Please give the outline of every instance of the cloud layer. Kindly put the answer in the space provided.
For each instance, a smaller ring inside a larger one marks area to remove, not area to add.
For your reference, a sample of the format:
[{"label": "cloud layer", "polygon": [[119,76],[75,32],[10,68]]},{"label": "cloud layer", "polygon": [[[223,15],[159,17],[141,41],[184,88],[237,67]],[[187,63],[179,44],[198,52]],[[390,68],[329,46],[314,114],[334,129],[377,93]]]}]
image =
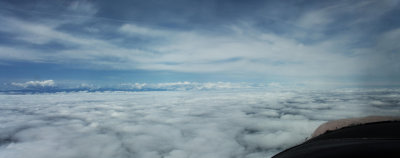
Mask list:
[{"label": "cloud layer", "polygon": [[139,92],[98,92],[90,93],[84,92],[26,95],[0,95],[1,102],[0,107],[0,157],[15,158],[31,157],[36,158],[56,157],[61,158],[73,157],[102,158],[115,157],[119,158],[130,157],[156,158],[161,157],[176,158],[187,157],[198,158],[202,157],[207,158],[244,157],[249,158],[268,157],[286,148],[304,141],[319,124],[329,120],[370,115],[400,115],[400,89],[343,89],[326,91],[304,90],[264,91],[256,90],[230,91],[195,91]]}]

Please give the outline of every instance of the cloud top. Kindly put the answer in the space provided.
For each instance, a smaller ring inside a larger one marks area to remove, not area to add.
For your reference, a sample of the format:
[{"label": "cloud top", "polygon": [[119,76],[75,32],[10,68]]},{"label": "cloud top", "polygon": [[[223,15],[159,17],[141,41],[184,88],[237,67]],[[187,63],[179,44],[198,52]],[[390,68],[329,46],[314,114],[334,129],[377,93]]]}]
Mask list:
[{"label": "cloud top", "polygon": [[41,81],[29,81],[22,83],[20,83],[12,82],[11,85],[23,88],[39,88],[54,87],[56,86],[55,82],[52,80],[45,80]]},{"label": "cloud top", "polygon": [[204,83],[196,82],[191,82],[186,81],[182,82],[178,82],[160,83],[131,83],[119,84],[122,89],[144,90],[148,89],[150,90],[152,89],[157,90],[176,90],[180,91],[191,90],[213,90],[240,89],[253,88],[257,88],[257,86],[247,83],[242,83],[220,82],[208,82]]},{"label": "cloud top", "polygon": [[70,157],[107,158],[113,157],[118,158],[134,157],[147,158],[159,158],[163,157],[172,158],[192,157],[199,158],[227,158],[231,157],[252,158],[262,158],[269,157],[280,151],[304,141],[323,122],[336,119],[373,115],[398,115],[400,111],[400,89],[348,89],[324,91],[306,90],[298,90],[270,91],[253,89],[240,91],[180,91],[122,92],[77,92],[69,93],[12,95],[0,94],[0,157],[15,158],[27,157],[36,158],[66,158]]}]

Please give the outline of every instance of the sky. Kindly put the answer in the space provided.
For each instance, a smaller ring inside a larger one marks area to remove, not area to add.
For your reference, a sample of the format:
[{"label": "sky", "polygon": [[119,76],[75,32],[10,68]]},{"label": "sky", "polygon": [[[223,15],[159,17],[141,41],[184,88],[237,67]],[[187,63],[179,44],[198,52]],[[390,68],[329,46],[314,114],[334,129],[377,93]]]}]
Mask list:
[{"label": "sky", "polygon": [[187,82],[204,83],[213,82],[236,83],[273,83],[294,85],[341,86],[384,86],[391,87],[400,85],[400,47],[397,41],[400,41],[400,9],[398,0],[328,0],[324,1],[310,0],[266,0],[260,1],[208,0],[200,1],[182,0],[148,1],[125,0],[111,1],[101,0],[97,1],[61,0],[48,1],[40,0],[1,0],[0,5],[0,80],[2,89],[13,87],[25,88],[29,85],[37,86],[74,85],[115,85],[141,83],[178,83]]}]

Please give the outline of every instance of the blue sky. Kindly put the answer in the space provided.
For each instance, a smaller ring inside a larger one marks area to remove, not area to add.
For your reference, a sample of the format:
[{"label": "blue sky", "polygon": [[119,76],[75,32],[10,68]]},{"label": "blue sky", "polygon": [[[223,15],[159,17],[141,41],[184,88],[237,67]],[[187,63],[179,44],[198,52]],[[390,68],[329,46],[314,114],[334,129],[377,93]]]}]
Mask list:
[{"label": "blue sky", "polygon": [[3,88],[16,83],[51,80],[60,85],[64,84],[77,85],[83,84],[114,85],[125,83],[159,83],[184,81],[195,82],[220,82],[283,83],[314,85],[400,86],[400,47],[398,43],[400,39],[400,0],[352,0],[316,1],[312,0],[266,1],[235,1],[221,0],[189,1],[185,0],[149,1],[124,0],[112,1],[81,1],[67,0],[45,1],[36,0],[30,1],[0,1],[0,75]]}]

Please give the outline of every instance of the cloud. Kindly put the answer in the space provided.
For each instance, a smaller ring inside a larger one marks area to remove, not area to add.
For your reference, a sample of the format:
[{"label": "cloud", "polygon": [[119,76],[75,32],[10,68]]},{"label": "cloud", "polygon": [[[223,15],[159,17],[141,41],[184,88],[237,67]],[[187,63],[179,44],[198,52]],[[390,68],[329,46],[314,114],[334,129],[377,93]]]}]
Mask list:
[{"label": "cloud", "polygon": [[41,62],[46,62],[46,60],[44,57],[48,56],[47,55],[36,51],[35,50],[27,49],[17,48],[6,46],[0,46],[0,57],[4,60],[10,61],[11,60],[20,60],[24,61]]},{"label": "cloud", "polygon": [[2,26],[1,31],[11,33],[15,35],[15,39],[24,41],[30,43],[41,45],[56,41],[61,43],[73,45],[84,46],[92,44],[107,44],[99,40],[93,38],[87,39],[89,38],[83,38],[72,34],[57,30],[56,28],[62,25],[64,21],[52,22],[45,22],[45,24],[36,22],[33,22],[13,17],[14,16],[8,16],[0,15],[0,19],[3,21],[0,25]]},{"label": "cloud", "polygon": [[280,91],[254,90],[244,89],[240,91],[182,91],[162,92],[158,91],[146,92],[76,92],[70,93],[13,95],[1,94],[0,113],[0,157],[14,158],[23,157],[41,158],[52,157],[76,157],[99,158],[114,157],[118,158],[127,157],[168,157],[172,158],[187,157],[223,158],[228,157],[269,157],[286,148],[297,144],[305,140],[319,124],[329,120],[370,115],[396,115],[400,113],[399,104],[400,98],[398,89],[345,89],[322,91],[301,89]]},{"label": "cloud", "polygon": [[321,10],[317,10],[319,11],[311,11],[302,16],[299,20],[298,23],[299,26],[307,28],[314,28],[318,29],[322,27],[323,28],[327,25],[333,21],[331,18],[324,14],[327,14]]},{"label": "cloud", "polygon": [[23,83],[15,82],[8,83],[4,84],[5,88],[2,92],[11,94],[16,93],[25,94],[25,92],[46,93],[69,92],[87,91],[94,92],[98,92],[111,91],[109,92],[126,91],[136,92],[143,91],[191,91],[221,91],[230,90],[234,91],[239,90],[253,90],[257,89],[280,90],[292,88],[302,88],[307,87],[303,85],[287,84],[283,84],[272,82],[268,84],[261,84],[242,82],[195,82],[183,81],[175,82],[153,83],[124,83],[112,85],[106,85],[87,83],[78,83],[62,81],[57,84],[52,80],[45,80],[43,81],[28,81]]},{"label": "cloud", "polygon": [[[8,48],[13,49],[17,52],[23,52],[28,56],[33,56],[37,59],[25,58],[25,60],[38,61],[44,61],[58,63],[81,62],[84,66],[89,68],[100,67],[104,69],[131,69],[154,70],[163,70],[181,72],[209,72],[253,72],[265,74],[298,75],[313,75],[323,73],[329,74],[336,71],[338,65],[349,67],[353,67],[354,60],[348,58],[331,52],[322,45],[307,46],[293,39],[270,33],[262,33],[246,26],[235,26],[236,30],[241,29],[242,34],[234,34],[222,36],[198,32],[184,31],[173,31],[165,29],[157,29],[131,24],[124,24],[118,29],[129,34],[138,34],[142,36],[157,36],[162,42],[147,46],[146,50],[133,49],[121,47],[117,44],[107,40],[88,37],[84,37],[55,29],[57,26],[50,27],[44,24],[40,24],[26,21],[11,17],[2,17],[4,24],[3,31],[16,34],[15,38],[17,39],[36,44],[46,44],[50,42],[56,42],[77,47],[77,49],[55,50],[54,53],[39,53],[39,50],[23,50],[20,48]],[[24,58],[16,58],[7,53],[2,55],[12,59],[24,60]],[[341,72],[345,74],[357,73],[350,68],[347,68],[348,72]],[[325,69],[316,69],[317,65]],[[315,69],[314,71],[306,71],[310,69]]]},{"label": "cloud", "polygon": [[73,13],[81,16],[85,15],[88,16],[92,16],[98,12],[98,10],[96,6],[92,3],[89,3],[88,1],[72,1],[69,5],[67,9],[69,11]]},{"label": "cloud", "polygon": [[268,84],[268,87],[275,88],[279,88],[283,87],[281,83],[273,82],[272,82]]},{"label": "cloud", "polygon": [[20,83],[12,82],[11,85],[23,88],[40,88],[51,87],[55,87],[56,84],[55,83],[53,80],[44,80],[42,81],[28,81],[24,83]]},{"label": "cloud", "polygon": [[[263,84],[258,84],[242,82],[194,82],[182,81],[176,82],[154,83],[125,83],[113,85],[99,85],[87,83],[78,83],[80,84],[66,82],[57,84],[52,80],[45,80],[43,81],[30,81],[22,83],[13,82],[5,85],[6,87],[2,92],[9,93],[13,93],[17,92],[23,94],[24,94],[27,89],[29,93],[33,92],[42,93],[73,92],[82,91],[101,92],[106,91],[193,91],[234,90],[262,89],[276,88],[283,89],[288,86],[277,86],[273,87],[269,86],[268,87]],[[46,88],[50,88],[47,92]]]},{"label": "cloud", "polygon": [[400,46],[396,45],[394,41],[399,40],[400,40],[400,28],[395,28],[393,29],[383,33],[379,38],[379,39],[377,42],[377,48],[379,51],[380,49],[382,53],[389,53],[394,52],[398,50],[400,50]]},{"label": "cloud", "polygon": [[123,24],[119,29],[122,33],[126,33],[135,35],[150,36],[166,36],[171,35],[170,32],[160,30],[156,29],[152,29],[147,27],[143,27],[132,24]]},{"label": "cloud", "polygon": [[[347,27],[351,29],[355,28],[354,26],[372,22],[380,18],[389,12],[395,10],[396,6],[398,2],[391,0],[377,1],[371,0],[367,0],[362,2],[346,1],[335,3],[328,2],[326,3],[317,4],[304,12],[300,16],[300,17],[295,25],[309,29],[315,29],[318,31],[325,31],[330,29],[334,29],[343,27]],[[362,13],[359,12],[362,11]]]},{"label": "cloud", "polygon": [[[399,56],[378,53],[382,51],[395,51],[399,49],[392,41],[396,41],[395,36],[391,37],[389,28],[383,27],[383,19],[390,18],[398,3],[393,1],[366,1],[354,3],[346,1],[334,2],[323,2],[307,4],[299,3],[297,7],[290,3],[282,3],[284,7],[293,8],[288,12],[282,12],[282,6],[274,3],[270,5],[258,5],[254,10],[247,8],[242,8],[248,5],[233,3],[231,5],[244,10],[232,9],[247,14],[248,18],[239,17],[235,18],[220,19],[207,8],[203,11],[197,10],[193,13],[187,10],[181,10],[201,20],[201,16],[194,13],[208,12],[202,21],[212,20],[211,24],[197,26],[188,25],[191,17],[184,15],[166,18],[181,21],[172,24],[160,19],[179,13],[174,10],[170,15],[167,7],[156,13],[151,14],[144,8],[155,9],[153,5],[138,2],[137,5],[120,3],[114,5],[126,5],[121,7],[121,11],[110,11],[108,7],[113,5],[101,6],[102,3],[90,3],[86,1],[73,1],[67,5],[65,12],[51,16],[40,16],[33,14],[22,16],[15,14],[0,13],[0,32],[11,35],[6,39],[14,44],[0,43],[0,55],[5,62],[11,63],[16,61],[30,62],[51,63],[56,65],[81,69],[101,70],[141,70],[151,72],[174,72],[210,75],[214,74],[248,76],[252,75],[264,79],[272,76],[289,79],[316,79],[320,80],[338,78],[352,79],[375,74],[382,76],[398,76],[398,65],[395,61]],[[124,10],[126,15],[132,18],[112,19],[114,13],[120,16]],[[74,19],[69,21],[61,20],[69,11]],[[134,19],[139,15],[143,16],[144,21]],[[154,17],[161,21],[149,22]],[[234,12],[229,14],[220,16],[226,18]],[[209,3],[200,6],[213,6]],[[268,8],[275,5],[280,6],[275,8]],[[305,6],[302,10],[294,9]],[[131,10],[131,6],[139,8]],[[397,33],[394,28],[392,33]],[[221,4],[215,3],[216,7]]]},{"label": "cloud", "polygon": [[242,83],[220,82],[208,82],[204,83],[196,82],[191,82],[185,81],[183,82],[179,82],[159,83],[125,83],[120,85],[121,90],[122,89],[143,90],[169,90],[176,91],[197,90],[216,90],[237,89],[254,88],[258,88],[248,83]]}]

